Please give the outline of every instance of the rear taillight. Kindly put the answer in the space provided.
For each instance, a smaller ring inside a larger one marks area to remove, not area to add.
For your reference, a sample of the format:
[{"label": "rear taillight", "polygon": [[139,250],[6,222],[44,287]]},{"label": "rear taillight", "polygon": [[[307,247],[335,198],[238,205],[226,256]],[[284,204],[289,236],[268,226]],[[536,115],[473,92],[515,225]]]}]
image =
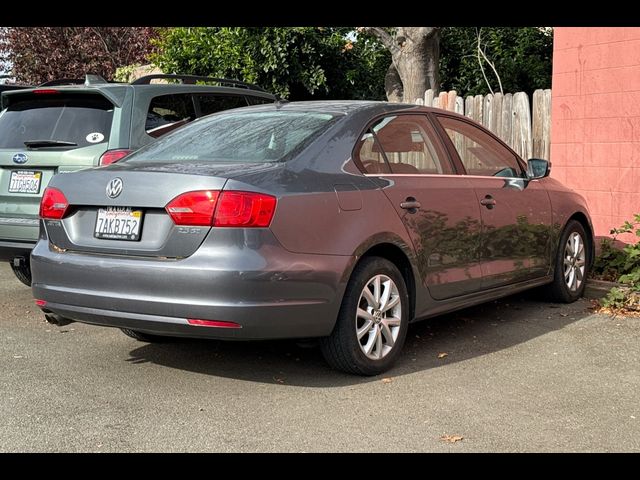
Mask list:
[{"label": "rear taillight", "polygon": [[39,214],[42,219],[62,219],[64,216],[69,206],[68,201],[63,193],[58,189],[51,187],[47,187],[44,192],[41,201]]},{"label": "rear taillight", "polygon": [[223,191],[223,192],[207,190],[190,192],[181,195],[172,200],[165,208],[176,225],[255,228],[262,227],[268,227],[273,217],[277,201],[273,196],[254,192],[232,191]]},{"label": "rear taillight", "polygon": [[205,190],[207,191],[198,191],[188,192],[173,199],[165,208],[168,213],[176,225],[207,226],[211,226],[214,212],[219,194],[219,191]]},{"label": "rear taillight", "polygon": [[32,91],[35,94],[57,94],[61,93],[57,90],[53,89],[37,89]]},{"label": "rear taillight", "polygon": [[108,150],[104,152],[99,161],[99,165],[103,166],[111,164],[116,162],[122,159],[128,155],[132,152],[132,150],[124,149],[117,149],[115,150]]},{"label": "rear taillight", "polygon": [[35,303],[38,307],[45,307],[47,304],[47,302],[43,300],[37,299],[36,298]]},{"label": "rear taillight", "polygon": [[276,198],[270,195],[252,192],[224,191],[220,197],[215,214],[214,222],[214,226],[219,227],[268,227],[275,211],[276,202]]}]

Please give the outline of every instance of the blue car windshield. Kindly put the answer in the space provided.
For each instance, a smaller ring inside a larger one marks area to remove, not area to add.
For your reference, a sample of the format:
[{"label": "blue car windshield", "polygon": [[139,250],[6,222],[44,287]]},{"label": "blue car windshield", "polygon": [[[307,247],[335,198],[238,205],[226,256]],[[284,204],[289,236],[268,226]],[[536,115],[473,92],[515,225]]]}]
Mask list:
[{"label": "blue car windshield", "polygon": [[234,112],[226,112],[206,117],[168,134],[124,159],[127,163],[154,162],[204,161],[209,162],[274,162],[287,160],[331,125],[336,116],[326,113],[268,110],[270,111]]}]

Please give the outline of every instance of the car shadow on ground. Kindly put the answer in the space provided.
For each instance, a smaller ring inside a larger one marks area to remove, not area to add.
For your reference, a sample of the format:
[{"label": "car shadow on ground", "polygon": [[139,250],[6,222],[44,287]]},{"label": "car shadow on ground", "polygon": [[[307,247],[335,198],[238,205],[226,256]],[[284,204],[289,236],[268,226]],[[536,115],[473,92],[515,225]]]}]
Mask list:
[{"label": "car shadow on ground", "polygon": [[301,346],[292,341],[233,342],[173,339],[163,343],[145,344],[132,350],[127,361],[134,364],[150,362],[162,366],[209,375],[256,382],[317,388],[346,386],[380,380],[385,377],[397,377],[470,359],[508,348],[561,328],[591,314],[588,301],[582,300],[570,305],[548,303],[535,290],[451,313],[411,325],[401,357],[392,370],[381,376],[365,377],[344,374],[330,369],[323,359],[319,348]]}]

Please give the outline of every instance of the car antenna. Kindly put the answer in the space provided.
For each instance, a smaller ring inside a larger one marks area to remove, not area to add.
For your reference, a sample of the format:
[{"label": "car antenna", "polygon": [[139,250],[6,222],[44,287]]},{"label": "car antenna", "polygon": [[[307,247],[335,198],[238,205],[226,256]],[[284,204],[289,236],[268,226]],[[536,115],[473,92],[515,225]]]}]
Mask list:
[{"label": "car antenna", "polygon": [[275,102],[276,108],[280,108],[283,104],[288,103],[289,103],[289,101],[281,97],[277,94],[275,95],[276,99]]}]

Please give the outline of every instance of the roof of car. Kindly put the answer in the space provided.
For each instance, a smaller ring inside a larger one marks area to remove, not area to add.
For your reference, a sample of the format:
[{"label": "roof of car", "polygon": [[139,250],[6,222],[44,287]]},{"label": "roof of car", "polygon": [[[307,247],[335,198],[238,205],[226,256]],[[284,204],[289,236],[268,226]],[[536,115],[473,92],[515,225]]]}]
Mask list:
[{"label": "roof of car", "polygon": [[[40,85],[22,89],[23,94],[38,90],[51,89],[58,91],[91,91],[114,92],[110,94],[103,93],[113,101],[122,94],[114,93],[118,91],[123,92],[123,88],[150,89],[154,91],[161,91],[165,90],[172,91],[177,88],[196,89],[205,91],[210,90],[221,93],[258,96],[275,100],[276,96],[253,84],[233,79],[206,77],[193,75],[173,74],[154,74],[141,77],[130,83],[122,82],[109,82],[100,76],[87,74],[85,79],[73,78],[58,79],[46,82]],[[162,80],[164,83],[150,83],[154,80]],[[170,81],[180,83],[166,83]]]},{"label": "roof of car", "polygon": [[353,100],[318,100],[314,101],[298,101],[294,102],[280,101],[273,103],[249,107],[244,107],[254,110],[267,110],[300,111],[348,115],[359,111],[363,111],[367,110],[374,114],[392,111],[410,110],[425,111],[435,111],[442,112],[442,110],[436,108],[404,103],[395,103],[383,101]]}]

